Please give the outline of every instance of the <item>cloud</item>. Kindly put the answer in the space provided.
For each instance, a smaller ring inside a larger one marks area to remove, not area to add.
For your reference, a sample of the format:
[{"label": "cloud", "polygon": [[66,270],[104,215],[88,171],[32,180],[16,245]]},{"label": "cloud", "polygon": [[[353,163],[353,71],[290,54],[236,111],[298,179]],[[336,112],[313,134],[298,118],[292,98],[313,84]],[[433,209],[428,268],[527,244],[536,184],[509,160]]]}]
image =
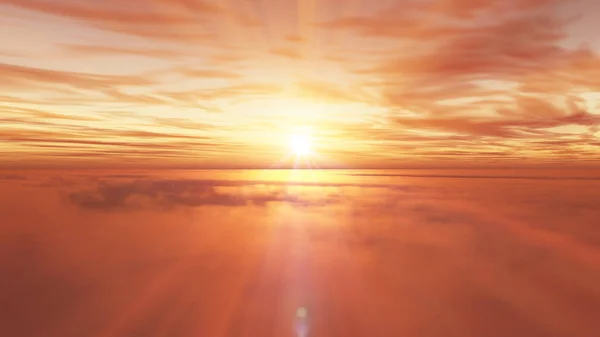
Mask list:
[{"label": "cloud", "polygon": [[[426,156],[446,156],[459,155],[463,158],[509,158],[514,154],[525,155],[528,145],[530,151],[550,156],[577,152],[578,145],[594,148],[595,139],[566,140],[566,135],[554,132],[553,128],[581,126],[590,130],[600,123],[594,109],[586,104],[573,90],[585,91],[598,85],[586,72],[594,72],[600,58],[588,48],[565,48],[563,42],[568,36],[568,28],[574,19],[558,9],[559,1],[501,1],[450,1],[407,2],[361,15],[334,18],[319,24],[323,30],[337,34],[353,33],[366,41],[376,38],[395,39],[380,50],[362,50],[359,55],[370,58],[356,61],[352,66],[360,79],[369,79],[370,87],[379,90],[382,106],[389,106],[388,123],[381,123],[377,128],[366,127],[355,133],[357,138],[380,142],[378,147],[383,153],[385,149],[402,148],[404,153]],[[533,143],[550,138],[567,147],[561,152]],[[495,144],[488,143],[492,139],[498,140]]]},{"label": "cloud", "polygon": [[[93,6],[83,3],[75,3],[68,1],[53,2],[42,0],[29,0],[21,1],[3,0],[3,4],[10,4],[33,10],[59,16],[66,16],[71,18],[102,22],[117,22],[130,21],[139,24],[145,24],[159,22],[173,22],[171,23],[185,22],[190,18],[185,15],[179,15],[167,12],[162,13],[155,11],[150,11],[145,8],[138,10],[126,10],[122,7],[120,7],[118,2],[112,0],[106,1],[100,6]],[[160,0],[155,3],[160,5]]]},{"label": "cloud", "polygon": [[54,16],[77,20],[104,29],[149,39],[177,41],[203,41],[213,36],[206,33],[206,26],[196,20],[198,16],[205,20],[211,19],[220,20],[226,19],[247,26],[251,21],[247,16],[235,9],[228,9],[214,1],[186,0],[173,1],[155,0],[147,0],[141,1],[135,10],[125,9],[121,2],[113,0],[105,1],[101,4],[77,3],[70,1],[24,0],[26,1],[2,0],[1,4],[6,4],[29,10]]},{"label": "cloud", "polygon": [[[184,119],[170,118],[160,118],[148,119],[152,123],[141,126],[132,125],[126,129],[116,130],[106,126],[106,118],[88,118],[84,116],[52,114],[41,113],[44,119],[39,120],[40,111],[32,110],[21,111],[17,117],[0,118],[4,126],[0,133],[0,140],[23,152],[36,152],[32,157],[47,163],[53,156],[70,163],[80,160],[93,160],[101,158],[119,157],[121,162],[152,156],[147,162],[157,164],[158,158],[197,158],[214,153],[228,153],[242,145],[233,140],[227,141],[219,140],[206,134],[216,126],[206,123],[188,122]],[[26,124],[29,128],[21,128]],[[5,158],[10,162],[10,157]]]},{"label": "cloud", "polygon": [[[142,170],[112,173],[105,170],[79,173],[65,178],[57,179],[51,174],[46,177],[44,186],[61,191],[69,202],[82,209],[109,211],[126,211],[156,209],[191,208],[203,206],[250,207],[262,207],[282,205],[311,208],[344,207],[349,206],[363,208],[379,207],[382,202],[387,205],[385,199],[392,195],[420,194],[425,191],[421,186],[413,186],[409,184],[366,181],[359,179],[332,179],[345,176],[337,173],[327,174],[328,180],[317,179],[295,178],[280,180],[269,179],[269,176],[241,179],[225,174],[222,179],[211,179],[211,174],[200,173],[189,177],[184,175],[166,176],[159,171]],[[373,199],[362,199],[359,191],[367,191],[373,194]]]},{"label": "cloud", "polygon": [[298,35],[292,34],[288,35],[287,34],[284,38],[286,41],[294,43],[298,43],[305,42],[305,39],[302,37]]},{"label": "cloud", "polygon": [[[339,202],[339,196],[330,194],[315,197],[310,195],[294,194],[289,192],[290,187],[285,187],[280,184],[270,184],[266,182],[255,183],[235,182],[226,182],[199,180],[162,180],[148,179],[129,182],[100,182],[94,189],[90,190],[73,192],[68,195],[69,200],[79,207],[86,209],[111,210],[124,210],[140,208],[169,208],[175,206],[193,207],[213,205],[226,206],[263,206],[275,202],[281,202],[301,206],[326,206]],[[313,190],[320,189],[314,185]]]},{"label": "cloud", "polygon": [[[8,182],[0,187],[0,213],[3,219],[0,241],[0,272],[12,276],[1,280],[3,329],[13,336],[44,336],[138,335],[148,331],[167,334],[202,331],[215,336],[254,331],[284,334],[294,328],[290,318],[297,306],[308,306],[312,321],[329,323],[311,325],[311,333],[358,337],[382,331],[386,334],[435,335],[441,329],[463,335],[500,337],[516,333],[544,337],[550,328],[557,337],[594,335],[595,331],[600,237],[597,230],[599,188],[596,181],[466,179],[417,177],[342,177],[335,175],[319,180],[314,189],[300,188],[285,191],[303,200],[319,200],[329,193],[334,200],[325,207],[291,207],[283,201],[268,202],[268,207],[242,207],[240,201],[262,196],[278,200],[283,196],[275,186],[249,188],[252,184],[227,171],[66,171],[25,173],[30,180],[55,177],[53,186],[13,188]],[[350,314],[358,302],[372,309],[355,322],[337,319],[328,313]],[[368,183],[409,187],[405,189],[361,188]],[[354,184],[346,189],[332,186],[342,181]],[[215,175],[230,177],[230,181],[215,182]],[[170,201],[183,207],[157,207]],[[56,190],[67,192],[65,199],[56,197]],[[289,315],[277,316],[289,305]],[[84,206],[78,208],[68,195]]]},{"label": "cloud", "polygon": [[156,125],[184,129],[188,129],[197,131],[200,130],[208,130],[216,128],[214,125],[206,123],[200,123],[194,120],[187,119],[183,118],[170,118],[156,117],[151,119]]},{"label": "cloud", "polygon": [[[299,8],[288,0],[275,7],[260,1],[145,0],[138,2],[135,9],[123,7],[120,1],[84,2],[37,0],[1,0],[0,5],[12,17],[5,26],[10,29],[0,65],[1,119],[7,125],[0,134],[12,142],[9,157],[68,157],[68,141],[73,140],[70,153],[102,155],[103,160],[130,150],[130,156],[173,164],[176,159],[190,163],[196,145],[203,159],[212,154],[211,164],[220,160],[228,167],[254,155],[234,151],[245,149],[263,153],[255,164],[266,168],[278,158],[279,144],[271,139],[273,127],[311,123],[327,135],[322,152],[347,166],[377,166],[405,160],[481,160],[483,165],[499,158],[545,160],[580,157],[581,163],[597,157],[595,129],[598,125],[595,91],[600,87],[600,58],[592,45],[577,46],[585,37],[573,33],[578,23],[577,9],[563,1],[544,0],[508,1],[453,0],[351,3],[342,10],[333,10],[334,0]],[[306,101],[333,113],[288,115],[282,123],[262,123],[275,104],[286,101]],[[158,133],[156,142],[142,134],[112,132],[116,125]],[[176,141],[182,148],[167,145],[168,140]],[[49,32],[42,40],[39,31]],[[350,148],[334,144],[350,143]]]},{"label": "cloud", "polygon": [[428,129],[474,136],[485,136],[509,138],[547,136],[552,134],[544,129],[567,125],[595,126],[600,124],[600,116],[594,115],[580,109],[575,102],[568,102],[566,111],[561,109],[545,101],[531,97],[517,96],[517,109],[502,112],[509,117],[477,117],[473,116],[465,117],[437,117],[433,116],[417,117],[396,117],[395,122],[405,127],[421,129]]},{"label": "cloud", "polygon": [[179,51],[171,49],[145,48],[138,48],[109,45],[91,45],[69,44],[65,44],[63,47],[67,55],[79,54],[83,56],[92,56],[115,55],[130,55],[159,58],[176,58],[185,55],[184,51]]},{"label": "cloud", "polygon": [[291,48],[281,47],[279,48],[275,48],[271,50],[271,53],[275,55],[282,56],[288,58],[295,59],[299,59],[303,58],[303,54],[298,51]]},{"label": "cloud", "polygon": [[502,14],[518,12],[524,12],[539,9],[549,8],[565,1],[561,0],[527,0],[523,1],[517,0],[512,0],[500,2],[492,2],[481,0],[441,0],[443,1],[430,2],[428,8],[435,10],[450,16],[465,18],[472,18],[477,15],[486,14]]},{"label": "cloud", "polygon": [[401,5],[383,9],[378,11],[372,15],[366,15],[347,17],[343,17],[318,23],[319,28],[328,30],[345,32],[346,31],[351,32],[365,38],[418,39],[424,39],[433,40],[460,32],[458,28],[451,26],[440,24],[435,18],[421,17],[421,5],[416,2],[409,2]]},{"label": "cloud", "polygon": [[75,88],[84,88],[92,90],[98,90],[107,89],[116,86],[141,86],[155,83],[147,78],[132,76],[112,75],[89,74],[66,71],[61,71],[15,65],[0,63],[0,86],[11,87],[17,84],[30,86],[32,84],[63,85]]},{"label": "cloud", "polygon": [[374,98],[370,95],[361,87],[352,87],[341,85],[337,83],[312,80],[297,81],[296,86],[299,96],[307,98],[311,100],[323,101],[333,103],[365,102],[373,102]]},{"label": "cloud", "polygon": [[238,79],[243,76],[238,73],[229,71],[210,69],[201,69],[185,68],[178,71],[183,75],[190,78],[211,78],[234,79]]},{"label": "cloud", "polygon": [[219,87],[215,87],[200,93],[204,97],[215,99],[222,98],[229,99],[242,100],[242,101],[252,97],[256,97],[273,96],[279,93],[283,90],[282,86],[272,83],[267,83],[251,82],[249,83],[242,83]]},{"label": "cloud", "polygon": [[19,181],[23,181],[25,180],[25,176],[16,174],[0,174],[0,180]]},{"label": "cloud", "polygon": [[[52,124],[42,120],[54,121],[59,120],[86,121],[90,122],[99,120],[99,118],[82,115],[64,114],[56,113],[34,109],[14,106],[4,106],[0,105],[0,110],[4,117],[15,116],[11,118],[0,118],[0,120],[7,122],[23,122],[28,121],[33,123],[46,124]],[[36,118],[35,122],[30,121],[32,118]]]},{"label": "cloud", "polygon": [[[564,67],[572,70],[569,59],[578,53],[563,49],[559,44],[566,36],[565,27],[569,20],[543,12],[521,13],[523,9],[542,8],[553,1],[533,1],[526,4],[510,1],[501,3],[480,1],[442,1],[435,4],[410,3],[377,12],[371,16],[338,19],[325,24],[330,30],[360,30],[366,36],[391,37],[405,42],[403,55],[392,59],[384,59],[377,65],[357,72],[366,76],[374,76],[382,79],[381,88],[386,103],[413,109],[434,110],[435,102],[455,98],[471,98],[488,99],[502,95],[510,97],[512,92],[479,82],[492,80],[498,82],[514,83],[534,87],[531,83],[537,76],[552,71],[556,77],[556,71]],[[506,13],[484,23],[467,22],[463,24],[441,25],[442,20],[428,21],[418,13],[432,15],[456,15],[468,17],[477,14],[477,18],[483,17],[481,12],[498,10],[498,6],[506,9]],[[454,110],[469,109],[466,105],[454,106]],[[540,83],[553,82],[544,76]],[[574,86],[575,81],[562,86]],[[588,54],[589,58],[596,59],[594,55]]]},{"label": "cloud", "polygon": [[520,80],[526,71],[534,72],[545,69],[550,66],[556,66],[555,62],[560,62],[567,52],[562,50],[557,45],[564,36],[562,22],[552,17],[531,16],[524,18],[510,18],[489,24],[462,29],[460,34],[449,33],[434,46],[434,50],[418,55],[403,57],[383,64],[364,73],[378,74],[383,73],[389,76],[402,75],[410,79],[426,84],[438,79],[444,84],[452,80]]},{"label": "cloud", "polygon": [[[496,18],[504,19],[508,16],[519,16],[550,12],[560,4],[562,0],[536,0],[526,1],[512,0],[499,2],[480,0],[442,0],[438,1],[406,1],[390,6],[380,7],[369,14],[345,16],[319,22],[318,27],[327,29],[352,31],[364,37],[371,37],[405,39],[424,39],[428,42],[436,42],[440,38],[468,33],[475,20],[492,15]],[[462,20],[462,24],[450,24],[454,19]]]},{"label": "cloud", "polygon": [[346,175],[363,177],[401,177],[424,178],[451,178],[474,179],[510,179],[541,180],[600,180],[600,176],[592,177],[588,176],[584,177],[561,175],[508,175],[486,174],[485,172],[479,173],[478,171],[478,175],[462,174],[451,175],[435,173],[431,174],[418,174],[396,173],[349,173]]}]

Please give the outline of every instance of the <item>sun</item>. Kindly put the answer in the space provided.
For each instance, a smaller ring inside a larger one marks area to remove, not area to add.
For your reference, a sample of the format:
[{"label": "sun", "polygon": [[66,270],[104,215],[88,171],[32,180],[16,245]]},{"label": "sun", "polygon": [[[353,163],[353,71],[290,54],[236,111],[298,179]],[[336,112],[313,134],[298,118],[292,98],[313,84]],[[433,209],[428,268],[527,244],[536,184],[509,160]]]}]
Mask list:
[{"label": "sun", "polygon": [[307,133],[295,133],[290,136],[290,148],[293,153],[297,156],[305,156],[311,154],[311,136]]}]

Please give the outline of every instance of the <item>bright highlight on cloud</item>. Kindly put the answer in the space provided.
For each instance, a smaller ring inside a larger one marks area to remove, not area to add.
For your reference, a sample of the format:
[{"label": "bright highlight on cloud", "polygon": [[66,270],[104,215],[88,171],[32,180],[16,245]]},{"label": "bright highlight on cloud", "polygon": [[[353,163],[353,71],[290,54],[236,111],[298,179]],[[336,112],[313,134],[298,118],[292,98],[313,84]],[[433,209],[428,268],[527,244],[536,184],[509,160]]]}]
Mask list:
[{"label": "bright highlight on cloud", "polygon": [[115,0],[101,1],[0,0],[0,40],[0,161],[6,166],[267,167],[282,157],[279,144],[289,125],[313,125],[319,141],[320,166],[375,167],[460,165],[597,164],[600,160],[599,70],[598,3],[590,0],[517,0],[495,1],[435,0],[388,1],[288,0],[283,1],[137,0],[135,10]]}]

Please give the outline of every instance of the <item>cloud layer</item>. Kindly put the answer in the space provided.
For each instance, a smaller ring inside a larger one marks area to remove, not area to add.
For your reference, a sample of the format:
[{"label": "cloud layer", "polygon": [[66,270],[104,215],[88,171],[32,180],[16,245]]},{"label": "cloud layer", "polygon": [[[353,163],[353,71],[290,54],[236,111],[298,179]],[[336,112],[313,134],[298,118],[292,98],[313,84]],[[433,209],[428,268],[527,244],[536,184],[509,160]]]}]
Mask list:
[{"label": "cloud layer", "polygon": [[9,276],[0,280],[2,331],[12,336],[149,336],[155,335],[186,336],[204,332],[213,336],[294,335],[294,313],[299,306],[308,307],[310,332],[314,335],[374,336],[383,335],[437,336],[442,330],[449,336],[505,336],[509,334],[533,336],[593,336],[598,327],[600,239],[597,232],[599,180],[578,180],[573,178],[595,177],[588,172],[528,172],[531,176],[483,171],[420,171],[420,175],[389,176],[379,170],[359,176],[337,171],[306,176],[261,176],[261,171],[160,171],[103,171],[6,172],[0,175],[0,274]]}]

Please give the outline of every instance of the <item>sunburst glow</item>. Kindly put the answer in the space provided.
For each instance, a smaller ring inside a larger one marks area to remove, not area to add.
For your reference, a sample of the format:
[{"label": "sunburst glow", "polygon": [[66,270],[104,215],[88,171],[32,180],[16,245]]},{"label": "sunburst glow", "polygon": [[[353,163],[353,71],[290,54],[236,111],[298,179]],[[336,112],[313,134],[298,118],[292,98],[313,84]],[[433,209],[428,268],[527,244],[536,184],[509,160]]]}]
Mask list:
[{"label": "sunburst glow", "polygon": [[0,0],[0,13],[15,20],[0,20],[0,168],[107,168],[121,167],[250,168],[375,168],[550,167],[600,167],[600,80],[590,80],[600,63],[600,19],[600,1],[588,0],[372,0],[138,0],[133,11],[117,0]]},{"label": "sunburst glow", "polygon": [[310,134],[306,133],[295,133],[290,136],[290,147],[292,152],[297,156],[305,156],[311,154],[311,146],[312,140]]}]

